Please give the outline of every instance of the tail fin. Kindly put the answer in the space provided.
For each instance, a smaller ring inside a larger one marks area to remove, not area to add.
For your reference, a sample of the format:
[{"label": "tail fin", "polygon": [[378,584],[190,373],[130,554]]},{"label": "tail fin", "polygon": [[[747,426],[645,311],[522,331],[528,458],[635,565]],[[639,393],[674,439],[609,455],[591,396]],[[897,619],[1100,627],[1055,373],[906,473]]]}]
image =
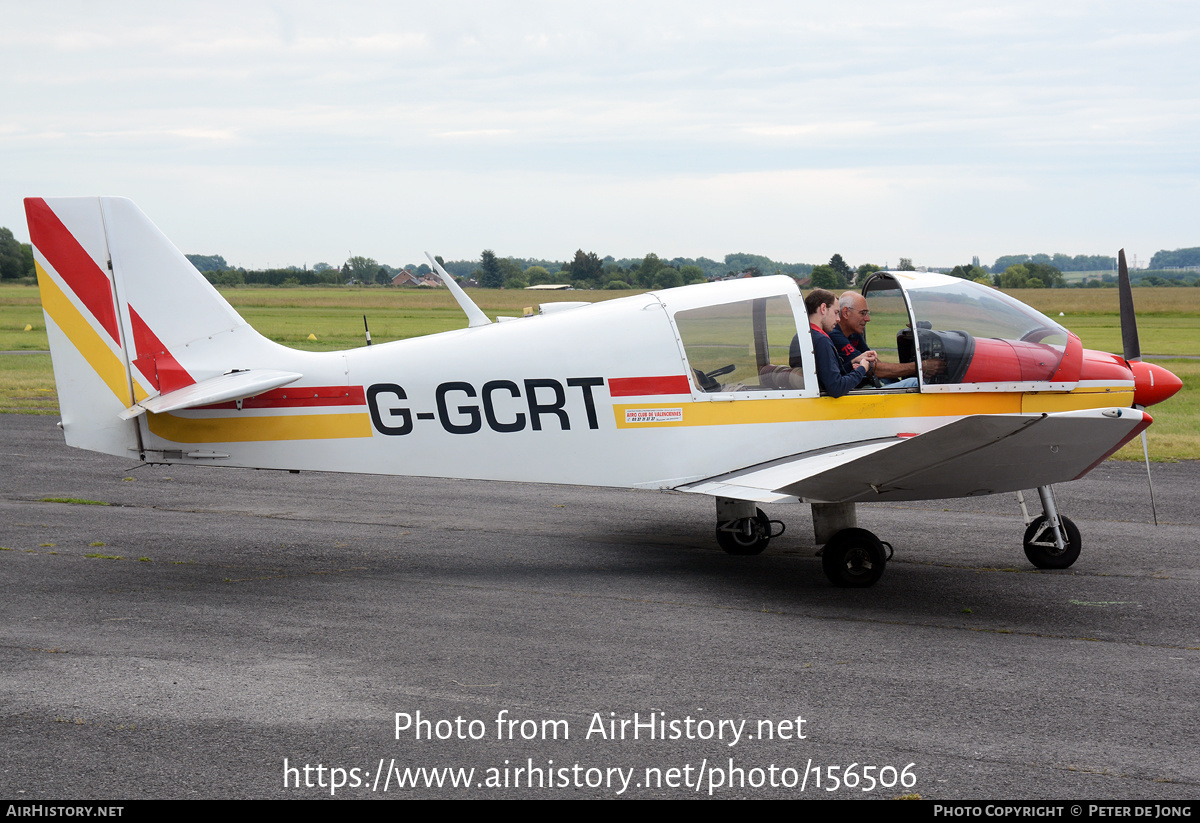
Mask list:
[{"label": "tail fin", "polygon": [[280,347],[257,334],[132,202],[124,198],[92,197],[24,200],[57,384],[64,431],[69,445],[126,457],[142,451],[140,427],[127,411],[136,403],[189,388],[239,367],[247,368]]}]

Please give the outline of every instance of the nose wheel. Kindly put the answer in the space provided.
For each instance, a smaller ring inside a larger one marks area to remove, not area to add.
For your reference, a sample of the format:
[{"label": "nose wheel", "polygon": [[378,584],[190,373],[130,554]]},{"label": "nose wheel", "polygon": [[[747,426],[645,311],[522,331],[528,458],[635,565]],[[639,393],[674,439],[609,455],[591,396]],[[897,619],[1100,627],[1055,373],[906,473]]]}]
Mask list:
[{"label": "nose wheel", "polygon": [[1056,542],[1049,520],[1046,515],[1039,515],[1027,528],[1024,538],[1024,551],[1029,561],[1038,569],[1064,569],[1069,567],[1078,559],[1081,549],[1081,536],[1077,527],[1070,519],[1063,516],[1059,517],[1064,539],[1064,545],[1060,547]]},{"label": "nose wheel", "polygon": [[1045,513],[1033,518],[1028,516],[1023,494],[1018,491],[1017,498],[1028,525],[1024,536],[1023,547],[1028,560],[1038,569],[1067,569],[1079,558],[1081,550],[1081,538],[1079,530],[1069,518],[1059,515],[1051,485],[1037,488]]}]

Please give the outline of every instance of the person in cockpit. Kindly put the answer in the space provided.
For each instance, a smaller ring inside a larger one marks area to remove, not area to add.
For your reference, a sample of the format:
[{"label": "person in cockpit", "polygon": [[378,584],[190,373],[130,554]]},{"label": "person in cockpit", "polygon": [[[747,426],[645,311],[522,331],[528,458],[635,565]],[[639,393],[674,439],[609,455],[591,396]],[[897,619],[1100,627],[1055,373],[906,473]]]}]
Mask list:
[{"label": "person in cockpit", "polygon": [[[848,367],[862,354],[871,350],[865,339],[865,328],[870,319],[870,311],[865,298],[857,292],[847,290],[838,300],[836,321],[828,335],[844,366]],[[918,386],[916,374],[916,363],[888,363],[876,360],[872,376],[879,379],[889,388],[914,388]]]},{"label": "person in cockpit", "polygon": [[836,310],[837,298],[833,293],[823,289],[815,289],[806,296],[804,301],[810,324],[810,332],[814,349],[818,382],[822,392],[836,398],[844,395],[855,388],[873,372],[877,358],[875,351],[867,351],[850,360],[849,365],[843,362],[835,348],[829,333],[836,323],[838,315]]}]

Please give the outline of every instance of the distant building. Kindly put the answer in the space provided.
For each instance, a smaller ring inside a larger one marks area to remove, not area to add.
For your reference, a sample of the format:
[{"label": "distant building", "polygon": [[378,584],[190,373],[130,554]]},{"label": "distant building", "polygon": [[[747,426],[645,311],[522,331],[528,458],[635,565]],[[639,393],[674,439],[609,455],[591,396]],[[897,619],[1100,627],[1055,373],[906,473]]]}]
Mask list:
[{"label": "distant building", "polygon": [[397,273],[390,281],[390,285],[395,286],[413,286],[431,288],[442,287],[442,283],[436,275],[431,273],[419,277],[409,270],[405,269]]}]

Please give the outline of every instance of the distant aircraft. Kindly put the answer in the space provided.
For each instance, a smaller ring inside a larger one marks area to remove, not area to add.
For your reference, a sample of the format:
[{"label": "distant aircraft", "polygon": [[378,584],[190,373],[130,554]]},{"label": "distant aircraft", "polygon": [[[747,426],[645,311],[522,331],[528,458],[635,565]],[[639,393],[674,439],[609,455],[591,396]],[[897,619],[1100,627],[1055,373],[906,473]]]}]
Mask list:
[{"label": "distant aircraft", "polygon": [[[938,274],[879,272],[863,285],[884,359],[918,363],[919,389],[867,388],[836,399],[820,394],[801,293],[793,279],[781,275],[688,286],[591,304],[547,303],[533,316],[493,324],[430,257],[469,318],[465,329],[338,352],[312,353],[282,347],[254,331],[133,203],[120,197],[25,199],[66,438],[71,446],[149,462],[670,489],[716,497],[716,540],[730,554],[759,554],[782,529],[757,506],[795,497],[811,504],[825,572],[836,586],[870,586],[883,574],[891,548],[855,523],[855,503],[973,496],[1038,488],[1045,513],[1030,522],[1023,542],[1028,559],[1040,568],[1068,568],[1081,551],[1079,530],[1056,510],[1051,485],[1079,478],[1151,423],[1143,408],[1172,396],[1182,383],[1166,369],[1137,361],[1135,329],[1126,340],[1126,357],[1083,349],[1077,336],[1001,291]],[[789,368],[789,346],[799,332],[801,366]]]}]

